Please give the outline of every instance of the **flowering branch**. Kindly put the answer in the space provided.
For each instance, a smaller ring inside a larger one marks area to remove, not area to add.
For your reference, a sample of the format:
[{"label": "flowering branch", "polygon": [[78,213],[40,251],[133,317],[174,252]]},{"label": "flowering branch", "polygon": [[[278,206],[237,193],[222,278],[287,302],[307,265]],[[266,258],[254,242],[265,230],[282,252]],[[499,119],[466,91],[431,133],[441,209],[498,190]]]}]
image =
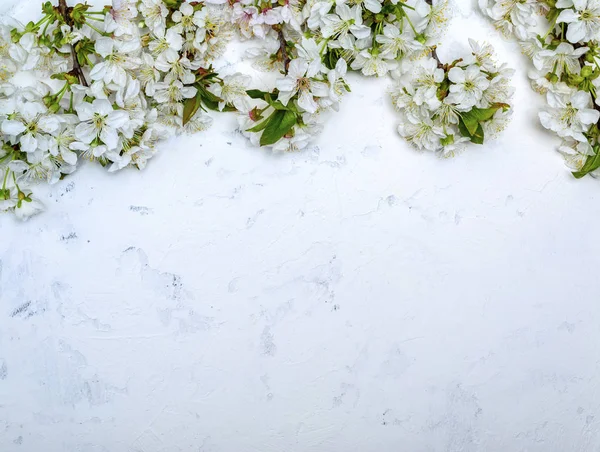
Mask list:
[{"label": "flowering branch", "polygon": [[[574,177],[581,178],[588,174],[600,178],[600,99],[597,92],[600,85],[600,56],[598,44],[600,40],[600,2],[596,0],[573,1],[561,0],[522,0],[519,4],[497,0],[480,0],[482,12],[489,17],[497,28],[507,36],[514,36],[519,42],[525,54],[531,57],[534,68],[529,73],[533,89],[546,96],[548,106],[539,113],[540,122],[546,128],[556,133],[563,140],[558,150],[563,156]],[[540,29],[547,31],[542,35],[537,33]]]},{"label": "flowering branch", "polygon": [[277,32],[279,43],[279,51],[283,65],[284,69],[284,73],[287,74],[289,66],[291,60],[288,54],[287,49],[287,42],[284,36],[283,31],[281,27],[276,27],[275,29]]},{"label": "flowering branch", "polygon": [[[69,45],[73,61],[73,68],[71,72],[77,77],[80,83],[84,86],[89,86],[86,80],[85,76],[81,67],[79,63],[78,58],[73,45]],[[73,26],[72,20],[71,20],[68,7],[65,0],[58,0],[58,10],[60,14],[63,18],[65,22],[69,27]]]},{"label": "flowering branch", "polygon": [[[443,65],[436,52],[447,18],[448,0],[386,0],[293,2],[285,0],[118,0],[96,12],[85,2],[69,7],[66,0],[59,0],[56,8],[47,0],[42,6],[42,19],[12,28],[0,24],[0,48],[9,50],[0,54],[0,101],[5,105],[0,115],[0,211],[11,211],[23,219],[42,209],[29,188],[38,180],[54,183],[72,173],[83,160],[95,162],[114,172],[129,167],[142,169],[157,152],[162,141],[176,134],[202,131],[212,123],[208,112],[237,112],[240,132],[256,145],[270,148],[273,152],[303,150],[323,130],[325,117],[340,108],[342,97],[351,90],[346,78],[348,70],[379,77],[391,74],[399,81],[391,95],[402,120],[398,132],[415,146],[450,156],[469,142],[479,144],[502,129],[509,117],[510,71],[487,58],[488,47],[473,47],[476,63],[459,60]],[[248,49],[256,68],[275,72],[278,77],[269,89],[251,89],[252,77],[231,71],[221,59],[235,30],[241,39],[255,39],[259,47]],[[40,82],[24,89],[12,83],[14,75],[29,71]],[[214,67],[226,67],[222,73]]]}]

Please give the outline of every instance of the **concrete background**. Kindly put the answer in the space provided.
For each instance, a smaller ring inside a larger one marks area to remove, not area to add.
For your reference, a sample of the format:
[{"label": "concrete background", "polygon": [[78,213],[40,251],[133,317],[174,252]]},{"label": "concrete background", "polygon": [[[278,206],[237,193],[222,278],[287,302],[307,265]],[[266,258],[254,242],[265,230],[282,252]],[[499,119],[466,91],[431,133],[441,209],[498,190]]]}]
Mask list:
[{"label": "concrete background", "polygon": [[[1,452],[534,452],[600,452],[599,420],[600,298],[598,294],[600,187],[596,179],[573,180],[554,149],[558,141],[539,127],[536,114],[544,102],[526,83],[527,62],[515,44],[503,41],[469,1],[460,1],[442,56],[465,48],[468,36],[488,39],[516,70],[515,118],[502,138],[447,161],[411,150],[395,133],[395,116],[384,93],[389,81],[351,77],[352,89],[338,114],[332,116],[316,146],[302,153],[274,156],[250,147],[236,132],[234,116],[218,115],[210,132],[170,141],[143,172],[131,170],[112,175],[90,164],[52,188],[40,192],[49,210],[23,225],[7,215],[0,218],[0,446]],[[24,19],[34,18],[40,0],[3,0],[0,11]]]}]

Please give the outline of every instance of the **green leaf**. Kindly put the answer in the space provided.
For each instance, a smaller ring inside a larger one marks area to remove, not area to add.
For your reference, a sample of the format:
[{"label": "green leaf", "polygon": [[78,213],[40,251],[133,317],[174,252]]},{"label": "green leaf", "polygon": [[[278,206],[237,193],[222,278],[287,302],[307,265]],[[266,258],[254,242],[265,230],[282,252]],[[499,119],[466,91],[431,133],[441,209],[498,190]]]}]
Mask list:
[{"label": "green leaf", "polygon": [[200,107],[202,99],[202,95],[200,90],[198,90],[195,96],[186,100],[184,104],[183,117],[183,125],[186,125],[189,121],[196,113]]},{"label": "green leaf", "polygon": [[475,133],[471,137],[471,142],[475,143],[476,144],[483,144],[484,142],[484,131],[480,123]]},{"label": "green leaf", "polygon": [[289,110],[276,110],[271,119],[265,128],[260,140],[260,145],[263,146],[274,144],[292,129],[297,120],[295,113]]},{"label": "green leaf", "polygon": [[469,137],[475,134],[478,128],[480,122],[486,121],[492,118],[494,115],[500,108],[505,109],[509,108],[508,104],[498,103],[494,103],[491,107],[487,108],[481,108],[473,107],[469,112],[460,113],[460,116],[469,132]]},{"label": "green leaf", "polygon": [[470,141],[476,144],[483,144],[484,140],[484,132],[481,124],[477,123],[477,127],[472,134],[465,124],[462,118],[460,118],[458,126],[460,131],[461,135],[470,139]]},{"label": "green leaf", "polygon": [[202,99],[202,103],[209,109],[215,111],[219,111],[219,102],[209,97],[204,97],[203,95]]},{"label": "green leaf", "polygon": [[587,157],[586,161],[581,170],[572,173],[575,178],[579,179],[583,177],[589,173],[599,168],[600,168],[600,154],[599,149],[600,149],[597,145],[594,149],[595,154]]},{"label": "green leaf", "polygon": [[250,97],[253,99],[264,99],[268,93],[260,90],[254,89],[250,90],[248,90],[246,91],[249,97]]},{"label": "green leaf", "polygon": [[274,109],[279,110],[288,110],[290,109],[289,106],[285,106],[279,101],[268,101],[269,105],[273,107]]},{"label": "green leaf", "polygon": [[251,132],[259,132],[265,129],[269,123],[273,118],[275,114],[270,115],[267,119],[251,128],[246,130],[246,131]]},{"label": "green leaf", "polygon": [[471,138],[471,134],[466,126],[463,121],[461,117],[459,117],[459,122],[458,124],[459,130],[462,136],[469,138]]},{"label": "green leaf", "polygon": [[225,104],[222,110],[220,111],[227,112],[234,112],[238,111],[236,107],[230,104]]}]

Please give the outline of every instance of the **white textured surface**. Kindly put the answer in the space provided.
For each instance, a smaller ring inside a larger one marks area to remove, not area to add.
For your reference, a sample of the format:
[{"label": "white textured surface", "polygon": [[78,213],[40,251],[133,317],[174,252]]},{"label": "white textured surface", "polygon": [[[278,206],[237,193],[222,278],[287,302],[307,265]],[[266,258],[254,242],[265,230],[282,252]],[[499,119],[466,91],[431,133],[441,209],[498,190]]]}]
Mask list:
[{"label": "white textured surface", "polygon": [[[537,452],[600,452],[600,330],[599,263],[600,187],[594,179],[572,180],[553,148],[556,142],[537,125],[536,112],[543,102],[525,83],[526,62],[512,43],[503,42],[465,0],[447,38],[465,45],[467,36],[488,38],[517,71],[516,117],[503,138],[447,162],[409,149],[394,132],[394,118],[385,96],[386,80],[355,80],[341,113],[331,118],[316,150],[274,157],[249,147],[233,130],[235,118],[221,115],[209,133],[170,142],[144,172],[129,171],[113,175],[89,165],[47,192],[48,212],[22,225],[6,215],[0,219],[0,451],[4,452],[292,452]],[[40,0],[21,1],[13,13],[24,19],[30,6]],[[0,11],[12,7],[3,0]]]}]

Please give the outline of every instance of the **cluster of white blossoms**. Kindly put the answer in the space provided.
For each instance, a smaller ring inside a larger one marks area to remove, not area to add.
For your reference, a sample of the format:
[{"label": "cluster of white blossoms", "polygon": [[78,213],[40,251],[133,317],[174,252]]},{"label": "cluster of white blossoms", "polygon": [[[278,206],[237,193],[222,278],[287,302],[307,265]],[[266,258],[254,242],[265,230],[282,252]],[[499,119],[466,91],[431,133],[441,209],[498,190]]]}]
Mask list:
[{"label": "cluster of white blossoms", "polygon": [[532,87],[538,92],[546,96],[547,106],[539,115],[542,125],[562,138],[562,143],[558,149],[576,178],[581,178],[587,174],[600,177],[600,148],[598,123],[600,118],[600,100],[597,92],[600,87],[600,0],[527,0],[523,1],[491,0],[479,0],[482,11],[491,18],[496,26],[508,36],[514,35],[518,39],[525,54],[531,57],[534,68],[529,71]]},{"label": "cluster of white blossoms", "polygon": [[210,125],[211,117],[205,113],[210,110],[236,110],[250,99],[240,83],[249,81],[239,73],[221,77],[212,68],[213,62],[222,55],[233,32],[225,6],[204,2],[185,3],[159,0],[114,0],[112,5],[95,12],[86,3],[70,7],[62,0],[55,5],[48,1],[43,6],[42,20],[24,25],[13,23],[0,25],[0,129],[2,133],[0,153],[0,211],[12,210],[21,219],[41,210],[41,203],[32,198],[30,187],[37,179],[53,183],[74,171],[80,159],[96,161],[112,172],[130,166],[142,169],[157,150],[157,143],[177,133],[202,131]]},{"label": "cluster of white blossoms", "polygon": [[441,64],[434,50],[431,57],[422,59],[409,73],[401,74],[390,92],[394,107],[400,112],[401,121],[398,127],[398,133],[418,149],[437,152],[444,157],[452,157],[462,150],[468,143],[483,144],[484,139],[494,137],[506,127],[512,113],[509,103],[514,92],[509,80],[515,71],[496,62],[493,49],[488,44],[480,45],[471,39],[472,54],[447,64]]},{"label": "cluster of white blossoms", "polygon": [[366,76],[383,76],[394,70],[399,70],[428,54],[430,48],[437,43],[447,21],[448,0],[409,0],[405,2],[397,0],[241,0],[231,3],[231,17],[242,38],[257,38],[261,45],[248,51],[257,68],[280,73],[271,91],[251,90],[252,104],[239,118],[240,128],[253,144],[271,146],[274,151],[286,151],[302,149],[322,130],[325,112],[338,109],[343,95],[351,90],[345,78],[348,71],[359,71]]},{"label": "cluster of white blossoms", "polygon": [[[368,76],[415,74],[415,82],[399,82],[393,100],[406,119],[399,132],[418,146],[451,155],[467,139],[478,144],[506,122],[509,71],[493,63],[488,47],[474,49],[474,59],[443,65],[432,59],[448,18],[448,0],[112,0],[112,4],[95,10],[85,2],[69,6],[66,0],[45,1],[40,20],[23,25],[6,18],[0,25],[0,211],[12,211],[22,219],[40,211],[43,205],[32,197],[31,186],[38,180],[54,183],[74,171],[82,160],[96,161],[112,172],[128,167],[142,169],[158,149],[157,144],[175,134],[205,130],[212,121],[208,111],[237,112],[240,132],[256,145],[283,152],[302,149],[321,132],[326,112],[339,110],[341,99],[350,89],[345,76],[349,70]],[[277,74],[269,90],[254,89],[251,76],[230,71],[222,58],[228,43],[235,34],[259,45],[246,51],[256,67]]]}]

